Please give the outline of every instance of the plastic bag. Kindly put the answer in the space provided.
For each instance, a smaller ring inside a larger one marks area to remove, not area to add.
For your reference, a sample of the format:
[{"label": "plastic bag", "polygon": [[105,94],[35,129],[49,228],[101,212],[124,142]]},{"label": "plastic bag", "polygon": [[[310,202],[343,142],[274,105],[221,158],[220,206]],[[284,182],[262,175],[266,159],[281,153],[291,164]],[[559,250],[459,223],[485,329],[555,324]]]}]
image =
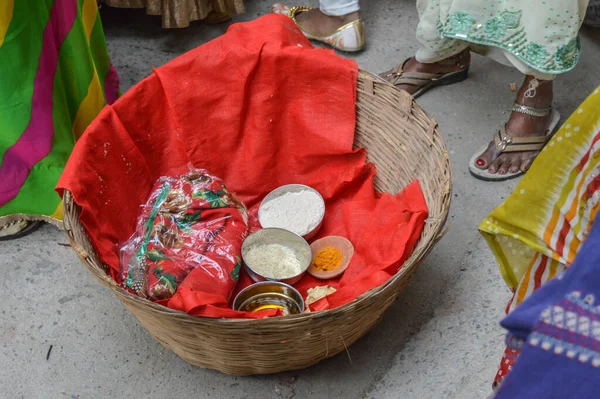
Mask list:
[{"label": "plastic bag", "polygon": [[179,289],[191,290],[198,296],[203,297],[202,303],[220,306],[227,306],[238,279],[241,266],[241,245],[248,232],[248,214],[245,206],[228,191],[222,181],[203,170],[193,169],[187,174],[177,177],[162,177],[155,184],[147,201],[142,207],[135,233],[121,248],[121,269],[123,285],[138,295],[166,305],[176,296]]}]

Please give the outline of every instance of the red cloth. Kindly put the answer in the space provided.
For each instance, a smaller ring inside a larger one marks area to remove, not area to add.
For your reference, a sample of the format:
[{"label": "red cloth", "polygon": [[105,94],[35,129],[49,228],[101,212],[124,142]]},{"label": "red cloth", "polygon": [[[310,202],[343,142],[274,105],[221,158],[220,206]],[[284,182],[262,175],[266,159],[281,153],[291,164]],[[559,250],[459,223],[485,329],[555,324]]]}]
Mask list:
[{"label": "red cloth", "polygon": [[503,355],[501,361],[498,371],[494,379],[492,386],[493,389],[496,393],[504,380],[512,371],[512,369],[516,362],[521,352],[521,351],[513,349],[506,347]]},{"label": "red cloth", "polygon": [[155,184],[150,197],[142,209],[136,232],[121,250],[121,275],[123,285],[135,293],[177,310],[188,311],[182,304],[187,301],[181,297],[181,292],[187,292],[194,296],[195,306],[214,305],[218,307],[227,307],[237,284],[242,264],[240,255],[242,243],[248,233],[248,221],[247,210],[227,189],[220,180],[204,171],[196,169],[183,176],[161,178]]},{"label": "red cloth", "polygon": [[[140,206],[145,202],[155,181],[163,175],[179,175],[188,171],[188,163],[218,176],[255,213],[259,203],[268,192],[282,184],[297,183],[313,186],[326,200],[326,218],[319,236],[338,235],[348,237],[356,249],[353,260],[342,278],[335,281],[318,281],[307,276],[297,286],[304,296],[309,286],[330,284],[339,290],[316,305],[321,308],[338,306],[383,283],[395,273],[412,249],[421,232],[427,213],[426,204],[418,183],[410,184],[401,195],[375,194],[373,183],[376,167],[366,162],[366,150],[352,150],[355,125],[357,66],[353,61],[337,57],[332,51],[314,48],[292,22],[284,16],[270,15],[248,23],[233,25],[226,34],[170,62],[130,90],[114,104],[105,108],[78,142],[57,188],[70,190],[82,210],[81,219],[102,259],[111,267],[117,280],[119,267],[118,248],[133,233]],[[216,317],[258,317],[226,309],[197,306],[193,300],[180,305],[193,315]],[[237,291],[250,281],[242,273]]]}]

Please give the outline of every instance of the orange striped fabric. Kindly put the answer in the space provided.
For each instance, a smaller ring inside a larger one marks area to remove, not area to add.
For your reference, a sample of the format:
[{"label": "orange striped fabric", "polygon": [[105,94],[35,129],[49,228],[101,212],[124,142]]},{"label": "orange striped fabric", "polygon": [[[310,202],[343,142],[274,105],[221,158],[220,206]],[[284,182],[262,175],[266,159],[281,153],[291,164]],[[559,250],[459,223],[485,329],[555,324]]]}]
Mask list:
[{"label": "orange striped fabric", "polygon": [[514,294],[507,308],[507,312],[515,308],[538,288],[572,263],[582,242],[587,235],[600,206],[600,88],[597,88],[570,117],[538,156],[534,164],[512,194],[481,223],[480,230],[490,246],[499,263],[501,273]]}]

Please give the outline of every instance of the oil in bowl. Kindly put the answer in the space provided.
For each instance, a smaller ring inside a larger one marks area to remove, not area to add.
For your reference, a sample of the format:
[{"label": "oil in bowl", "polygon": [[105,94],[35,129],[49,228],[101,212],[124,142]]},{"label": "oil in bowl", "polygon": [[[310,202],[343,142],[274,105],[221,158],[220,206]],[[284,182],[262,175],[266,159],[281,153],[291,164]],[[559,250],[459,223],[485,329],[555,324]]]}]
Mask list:
[{"label": "oil in bowl", "polygon": [[299,292],[292,287],[284,283],[267,281],[256,283],[246,288],[239,293],[234,300],[233,305],[234,310],[250,312],[256,312],[271,309],[278,309],[285,315],[301,314],[304,310],[304,302]]}]

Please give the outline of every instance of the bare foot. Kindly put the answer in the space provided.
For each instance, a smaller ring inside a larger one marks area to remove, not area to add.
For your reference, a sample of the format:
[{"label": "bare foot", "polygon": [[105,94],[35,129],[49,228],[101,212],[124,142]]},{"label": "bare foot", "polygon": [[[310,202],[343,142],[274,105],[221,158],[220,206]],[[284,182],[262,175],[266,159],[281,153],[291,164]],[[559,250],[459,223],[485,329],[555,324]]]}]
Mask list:
[{"label": "bare foot", "polygon": [[[534,159],[538,152],[522,152],[506,153],[499,155],[495,160],[494,157],[496,147],[495,143],[492,139],[488,148],[476,161],[476,166],[483,170],[487,169],[489,173],[493,174],[497,173],[504,176],[507,172],[515,173],[520,170],[526,172],[530,167]],[[515,137],[540,136],[545,134],[550,125],[552,118],[552,114],[542,117],[535,117],[516,112],[512,112],[510,117],[505,126],[508,136]],[[534,78],[527,75],[517,95],[516,103],[537,108],[546,108],[551,106],[553,98],[553,86],[552,81],[537,81],[541,84],[536,88],[536,95],[533,97],[526,97],[525,94]]]},{"label": "bare foot", "polygon": [[329,16],[324,14],[318,9],[312,9],[312,10],[300,13],[296,15],[296,19],[301,28],[314,34],[321,35],[328,35],[334,32],[338,29],[347,24],[358,19],[360,13],[356,12],[342,16]]},{"label": "bare foot", "polygon": [[[442,74],[459,71],[463,69],[470,64],[470,54],[469,50],[464,50],[464,51],[455,56],[449,58],[435,63],[420,63],[413,56],[404,66],[403,71],[408,72],[418,72],[425,73]],[[389,82],[393,83],[398,75],[395,72],[395,70],[390,70],[379,75]],[[401,84],[394,85],[399,89],[404,90],[411,94],[413,94],[419,87],[415,85]]]}]

